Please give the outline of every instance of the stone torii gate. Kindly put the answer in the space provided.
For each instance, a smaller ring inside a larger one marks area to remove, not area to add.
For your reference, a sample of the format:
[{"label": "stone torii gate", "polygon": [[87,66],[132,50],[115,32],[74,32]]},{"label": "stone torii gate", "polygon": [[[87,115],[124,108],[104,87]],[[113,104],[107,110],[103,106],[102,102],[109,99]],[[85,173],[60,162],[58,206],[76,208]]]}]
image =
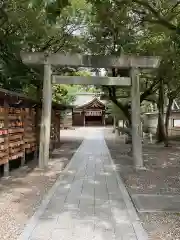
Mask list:
[{"label": "stone torii gate", "polygon": [[[51,118],[52,92],[52,84],[77,84],[90,85],[88,84],[97,85],[106,85],[126,87],[131,87],[131,95],[132,103],[131,101],[132,117],[132,138],[133,152],[134,166],[137,168],[142,168],[144,164],[143,165],[142,150],[142,144],[140,131],[140,101],[139,78],[139,70],[142,69],[157,68],[159,64],[159,57],[145,57],[123,56],[119,57],[111,56],[93,56],[87,55],[83,56],[78,54],[65,54],[61,53],[49,54],[34,52],[35,53],[21,53],[22,61],[26,64],[34,66],[40,65],[44,67],[43,94],[42,112],[41,125],[40,138],[39,161],[39,167],[42,168],[48,167],[50,138]],[[62,66],[79,67],[102,68],[115,68],[128,69],[130,72],[130,77],[126,78],[122,77],[88,77],[60,76],[52,74],[52,66]]]}]

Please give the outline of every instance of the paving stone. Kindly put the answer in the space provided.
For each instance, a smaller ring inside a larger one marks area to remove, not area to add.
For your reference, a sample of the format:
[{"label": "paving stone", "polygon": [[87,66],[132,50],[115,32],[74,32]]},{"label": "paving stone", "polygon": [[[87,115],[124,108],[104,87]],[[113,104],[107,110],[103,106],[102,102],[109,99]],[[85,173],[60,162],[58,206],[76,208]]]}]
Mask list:
[{"label": "paving stone", "polygon": [[50,212],[52,208],[52,211],[55,209],[59,210],[58,211],[62,209],[63,209],[64,203],[65,205],[66,196],[65,196],[61,198],[57,197],[53,197],[53,198],[49,203],[47,207],[47,208]]},{"label": "paving stone", "polygon": [[109,201],[110,203],[111,208],[119,211],[119,212],[125,209],[126,209],[126,207],[125,203],[121,200],[111,200]]},{"label": "paving stone", "polygon": [[80,204],[87,205],[94,205],[94,197],[93,197],[83,194],[80,199]]},{"label": "paving stone", "polygon": [[132,239],[135,238],[137,240],[136,235],[133,228],[132,223],[131,225],[130,221],[126,221],[128,222],[118,222],[120,223],[116,224],[115,231],[117,238],[118,236],[120,237],[124,240]]},{"label": "paving stone", "polygon": [[69,229],[68,230],[66,229],[54,229],[52,233],[51,234],[51,240],[74,240],[73,235],[73,231]]},{"label": "paving stone", "polygon": [[42,236],[44,237],[33,238],[35,237],[31,237],[27,240],[51,240],[51,237],[46,237]]},{"label": "paving stone", "polygon": [[43,238],[47,239],[51,237],[51,234],[55,226],[57,221],[56,219],[52,219],[44,220],[41,219],[38,224],[33,231],[31,235],[31,238]]},{"label": "paving stone", "polygon": [[109,230],[110,232],[110,230],[113,231],[114,229],[114,225],[112,219],[97,219],[95,222],[95,228],[101,230],[101,231],[105,231]]},{"label": "paving stone", "polygon": [[45,210],[42,215],[41,215],[39,219],[57,219],[59,215],[59,213],[57,212],[55,212],[49,209],[45,209]]},{"label": "paving stone", "polygon": [[106,188],[105,187],[104,185],[101,190],[101,187],[95,188],[95,204],[98,204],[99,201],[101,204],[101,199],[102,201],[106,201],[109,200],[109,196]]},{"label": "paving stone", "polygon": [[69,171],[69,172],[65,174],[62,180],[62,182],[61,184],[60,182],[60,187],[62,183],[62,185],[62,186],[66,184],[71,184],[73,181],[75,177],[76,172],[74,171]]},{"label": "paving stone", "polygon": [[71,184],[67,184],[63,186],[59,186],[59,189],[56,191],[55,196],[55,197],[60,198],[62,198],[64,194],[66,196],[71,189],[72,185],[71,187]]},{"label": "paving stone", "polygon": [[55,227],[55,228],[60,229],[72,229],[76,227],[77,223],[76,219],[73,219],[73,217],[65,218],[62,214],[62,216],[58,218],[57,223]]},{"label": "paving stone", "polygon": [[104,206],[97,207],[96,205],[95,212],[95,218],[98,220],[104,220],[111,219],[111,212],[109,208],[110,207],[102,207]]},{"label": "paving stone", "polygon": [[126,209],[122,210],[124,211],[120,210],[120,211],[117,209],[111,208],[112,217],[117,224],[122,223],[129,222],[129,215]]},{"label": "paving stone", "polygon": [[129,236],[124,236],[120,239],[125,240],[137,240],[136,236],[131,236],[133,237]]},{"label": "paving stone", "polygon": [[74,204],[66,203],[65,202],[62,212],[67,212],[71,211],[72,213],[77,214],[79,210],[78,205],[79,204],[72,203]]},{"label": "paving stone", "polygon": [[79,218],[84,219],[93,219],[94,217],[94,207],[93,205],[89,205],[83,204],[81,203],[79,207],[79,211],[78,214]]},{"label": "paving stone", "polygon": [[95,228],[95,235],[93,240],[115,240],[115,234],[113,230],[108,230],[100,228]]},{"label": "paving stone", "polygon": [[51,214],[49,213],[56,214],[61,214],[62,211],[64,206],[64,203],[60,203],[58,202],[55,204],[49,204],[46,209],[45,211],[48,215],[48,213]]}]

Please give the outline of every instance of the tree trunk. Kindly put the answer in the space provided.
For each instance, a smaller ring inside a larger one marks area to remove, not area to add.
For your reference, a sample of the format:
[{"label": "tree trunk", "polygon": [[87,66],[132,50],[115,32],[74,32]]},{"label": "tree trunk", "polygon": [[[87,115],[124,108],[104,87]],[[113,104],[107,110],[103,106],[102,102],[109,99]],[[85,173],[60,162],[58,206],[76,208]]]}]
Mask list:
[{"label": "tree trunk", "polygon": [[159,87],[159,91],[158,108],[159,111],[158,116],[158,123],[156,137],[157,137],[157,141],[158,143],[163,142],[164,142],[165,146],[168,146],[168,141],[165,130],[164,117],[164,86],[162,78],[160,81]]},{"label": "tree trunk", "polygon": [[169,124],[169,120],[171,113],[172,106],[173,102],[173,99],[171,98],[169,98],[169,101],[166,113],[165,124],[166,137],[168,138],[168,134]]},{"label": "tree trunk", "polygon": [[113,130],[113,133],[117,132],[116,131],[117,126],[118,128],[118,120],[116,116],[114,116]]},{"label": "tree trunk", "polygon": [[158,123],[156,137],[157,137],[157,141],[158,143],[163,142],[164,142],[166,137],[165,130],[163,115],[159,112],[158,117]]}]

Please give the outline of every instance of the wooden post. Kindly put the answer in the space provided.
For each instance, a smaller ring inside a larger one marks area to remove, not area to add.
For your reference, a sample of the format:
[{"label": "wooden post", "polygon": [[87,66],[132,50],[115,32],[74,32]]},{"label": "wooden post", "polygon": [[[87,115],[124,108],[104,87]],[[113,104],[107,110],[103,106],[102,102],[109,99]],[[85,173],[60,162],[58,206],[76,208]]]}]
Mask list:
[{"label": "wooden post", "polygon": [[41,127],[40,132],[40,141],[39,160],[39,167],[41,168],[45,168],[48,166],[49,154],[50,140],[51,120],[51,115],[52,99],[52,95],[51,76],[51,65],[46,61],[44,64],[44,71],[43,90],[42,109]]},{"label": "wooden post", "polygon": [[[41,114],[41,110],[39,106],[37,104],[35,107],[35,114],[36,112],[35,117],[35,125],[36,131],[35,129],[36,133],[36,149],[34,159],[38,160],[39,151],[40,141],[40,128]],[[41,99],[40,95],[39,98],[40,99]],[[38,90],[39,92],[39,89]]]},{"label": "wooden post", "polygon": [[116,116],[114,114],[113,119],[113,131],[111,132],[115,133],[116,131]]},{"label": "wooden post", "polygon": [[57,137],[58,137],[57,142],[57,146],[59,149],[60,141],[60,123],[61,125],[60,118],[60,112],[59,110],[57,117]]},{"label": "wooden post", "polygon": [[86,126],[86,118],[85,111],[83,111],[83,115],[84,127]]},{"label": "wooden post", "polygon": [[[8,133],[5,141],[5,147],[7,147],[6,152],[7,150],[7,154],[8,160],[4,165],[4,177],[9,177],[9,145],[8,147],[9,143],[9,135]],[[8,127],[9,121],[8,117],[9,105],[6,99],[4,99],[4,128],[8,130],[9,126]]]},{"label": "wooden post", "polygon": [[104,111],[102,114],[103,121],[103,125],[106,126],[106,116]]},{"label": "wooden post", "polygon": [[134,69],[131,69],[131,79],[132,79],[131,96],[132,100],[131,105],[132,125],[132,144],[133,154],[134,164],[136,168],[141,168],[143,167],[142,148],[141,129],[140,110],[140,96],[139,75],[139,71],[136,67],[136,69],[132,68]]},{"label": "wooden post", "polygon": [[23,124],[24,131],[23,134],[23,139],[24,143],[23,148],[23,155],[21,159],[21,166],[23,167],[25,164],[26,158],[25,160],[26,155],[26,151],[25,144],[26,146],[25,141],[25,134],[27,122],[25,109],[21,108],[21,117]]}]

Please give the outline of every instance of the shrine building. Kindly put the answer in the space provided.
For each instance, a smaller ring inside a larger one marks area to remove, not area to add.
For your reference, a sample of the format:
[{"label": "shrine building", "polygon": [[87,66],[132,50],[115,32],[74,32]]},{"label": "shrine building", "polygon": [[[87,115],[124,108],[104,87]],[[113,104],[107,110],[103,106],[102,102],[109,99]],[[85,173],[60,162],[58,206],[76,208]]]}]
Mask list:
[{"label": "shrine building", "polygon": [[73,110],[72,115],[72,125],[75,126],[105,126],[107,121],[106,108],[106,103],[103,101],[101,101],[99,96],[98,96],[94,93],[79,93],[76,97],[76,101],[75,101]]}]

